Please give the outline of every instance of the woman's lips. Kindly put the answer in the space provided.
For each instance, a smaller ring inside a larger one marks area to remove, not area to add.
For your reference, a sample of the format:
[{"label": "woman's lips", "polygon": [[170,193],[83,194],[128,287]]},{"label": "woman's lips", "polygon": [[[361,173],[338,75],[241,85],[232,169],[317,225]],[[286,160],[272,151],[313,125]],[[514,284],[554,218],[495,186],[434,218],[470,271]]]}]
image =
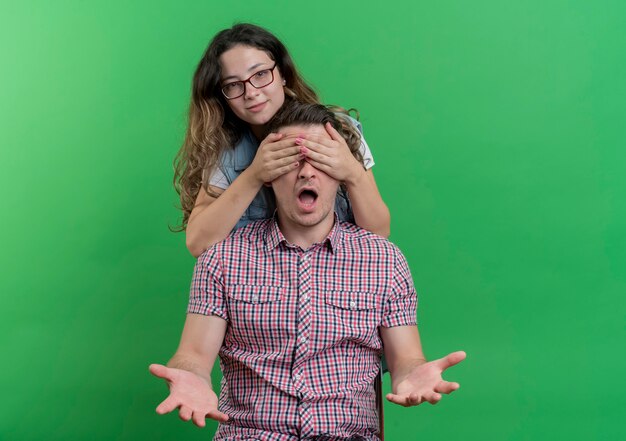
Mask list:
[{"label": "woman's lips", "polygon": [[267,102],[262,102],[264,103],[257,104],[253,106],[247,108],[250,112],[257,113],[263,110]]}]

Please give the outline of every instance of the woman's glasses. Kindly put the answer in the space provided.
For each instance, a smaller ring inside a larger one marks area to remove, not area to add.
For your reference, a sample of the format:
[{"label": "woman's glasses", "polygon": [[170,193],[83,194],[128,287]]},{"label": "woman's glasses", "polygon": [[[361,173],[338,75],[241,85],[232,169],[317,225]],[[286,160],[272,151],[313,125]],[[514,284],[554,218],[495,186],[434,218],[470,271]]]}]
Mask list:
[{"label": "woman's glasses", "polygon": [[245,94],[246,83],[248,83],[255,88],[258,89],[265,87],[272,83],[274,79],[273,71],[276,67],[276,62],[273,67],[269,69],[264,69],[257,72],[245,80],[231,82],[224,85],[221,89],[225,97],[230,100],[240,97]]}]

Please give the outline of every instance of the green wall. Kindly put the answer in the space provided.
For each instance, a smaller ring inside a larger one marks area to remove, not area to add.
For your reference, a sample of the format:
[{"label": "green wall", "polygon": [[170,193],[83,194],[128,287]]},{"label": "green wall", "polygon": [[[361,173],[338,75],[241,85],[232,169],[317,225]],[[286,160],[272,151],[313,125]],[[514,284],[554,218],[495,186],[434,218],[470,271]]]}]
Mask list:
[{"label": "green wall", "polygon": [[275,2],[1,1],[0,6],[0,181],[2,208],[0,236],[0,335],[1,361],[0,440],[208,440],[215,426],[200,430],[171,416],[157,416],[154,410],[167,388],[147,373],[149,362],[165,362],[176,348],[183,321],[193,260],[184,247],[184,236],[167,230],[179,220],[170,163],[183,137],[192,72],[213,33],[238,21],[252,21],[269,28],[285,41],[307,79],[315,84],[326,102],[358,108],[377,163],[374,174],[392,214],[392,238],[407,255],[420,296],[419,321],[426,353],[432,359],[463,348],[469,358],[447,376],[462,383],[460,390],[437,405],[407,409],[386,405],[387,440],[625,440],[625,426],[617,420],[626,411],[624,341],[626,277],[626,161],[624,131],[626,112],[626,7],[624,1],[504,0],[369,3],[353,1]]}]

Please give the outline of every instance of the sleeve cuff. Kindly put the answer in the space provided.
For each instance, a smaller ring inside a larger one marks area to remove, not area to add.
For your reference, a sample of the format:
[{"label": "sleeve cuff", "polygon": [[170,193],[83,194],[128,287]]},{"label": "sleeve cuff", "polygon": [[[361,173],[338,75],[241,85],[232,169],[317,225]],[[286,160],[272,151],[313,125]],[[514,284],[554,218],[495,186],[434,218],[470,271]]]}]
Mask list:
[{"label": "sleeve cuff", "polygon": [[204,303],[189,303],[187,309],[187,313],[199,314],[207,316],[212,315],[217,316],[225,320],[229,320],[227,314],[222,310],[211,305]]}]

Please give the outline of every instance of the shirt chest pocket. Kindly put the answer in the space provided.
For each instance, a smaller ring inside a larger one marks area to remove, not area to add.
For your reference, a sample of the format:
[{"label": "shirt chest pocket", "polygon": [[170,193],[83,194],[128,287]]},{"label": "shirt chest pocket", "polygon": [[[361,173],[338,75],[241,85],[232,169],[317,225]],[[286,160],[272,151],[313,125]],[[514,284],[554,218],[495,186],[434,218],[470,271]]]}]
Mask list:
[{"label": "shirt chest pocket", "polygon": [[228,290],[228,312],[230,324],[234,331],[245,329],[261,332],[268,330],[275,326],[279,319],[282,302],[284,298],[284,290],[279,286],[253,285],[231,285]]},{"label": "shirt chest pocket", "polygon": [[351,337],[364,336],[376,332],[381,319],[382,311],[381,296],[375,294],[370,292],[356,291],[347,291],[331,290],[325,292],[325,300],[326,308],[334,325],[346,335]]}]

